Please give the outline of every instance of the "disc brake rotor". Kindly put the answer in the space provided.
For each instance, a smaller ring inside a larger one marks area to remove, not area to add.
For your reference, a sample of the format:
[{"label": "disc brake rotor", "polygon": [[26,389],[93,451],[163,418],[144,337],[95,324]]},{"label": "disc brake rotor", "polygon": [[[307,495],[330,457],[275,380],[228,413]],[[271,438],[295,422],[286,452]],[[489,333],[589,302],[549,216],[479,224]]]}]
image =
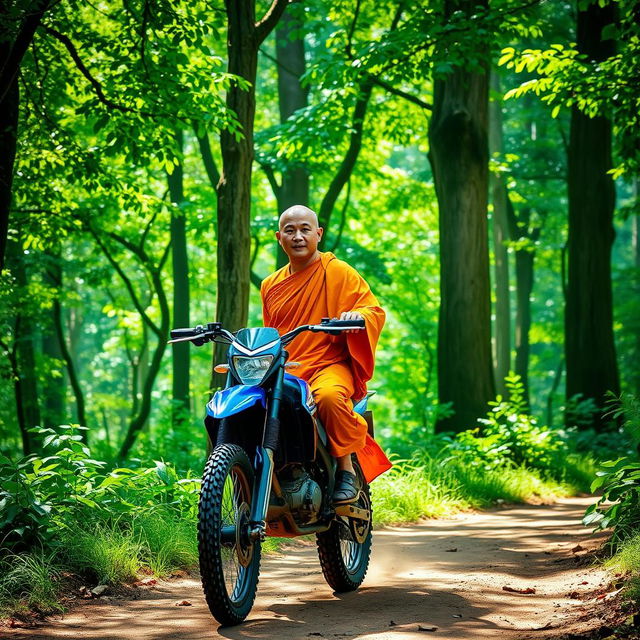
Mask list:
[{"label": "disc brake rotor", "polygon": [[[369,532],[371,524],[370,520],[364,520],[353,518],[349,518],[349,528],[354,539],[358,544],[363,544]],[[358,507],[371,513],[371,505],[368,496],[363,492],[361,492],[357,504]]]},{"label": "disc brake rotor", "polygon": [[235,549],[239,564],[246,569],[251,561],[253,549],[253,545],[249,541],[248,532],[250,507],[245,501],[238,508]]}]

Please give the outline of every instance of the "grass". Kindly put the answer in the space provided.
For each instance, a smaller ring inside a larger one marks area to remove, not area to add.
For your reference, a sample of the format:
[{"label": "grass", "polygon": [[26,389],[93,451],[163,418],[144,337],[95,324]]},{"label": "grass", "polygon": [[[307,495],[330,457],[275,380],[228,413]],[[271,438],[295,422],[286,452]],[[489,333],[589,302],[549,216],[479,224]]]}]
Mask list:
[{"label": "grass", "polygon": [[464,465],[454,459],[422,456],[414,460],[397,461],[390,471],[375,481],[372,487],[372,497],[376,524],[383,524],[415,521],[423,517],[441,517],[463,510],[487,508],[500,502],[520,503],[525,502],[551,502],[559,497],[565,497],[586,490],[590,479],[586,474],[593,462],[589,459],[575,458],[563,473],[567,480],[558,480],[544,476],[538,471],[523,467],[502,467],[492,470],[478,466]]},{"label": "grass", "polygon": [[605,564],[606,568],[615,572],[627,575],[629,578],[624,591],[627,598],[640,605],[640,531],[633,536],[624,542],[619,549]]},{"label": "grass", "polygon": [[0,562],[0,617],[35,611],[45,614],[59,611],[63,609],[59,601],[60,578],[63,566],[55,551],[45,552],[40,550],[28,553],[9,555]]},{"label": "grass", "polygon": [[[196,529],[193,517],[186,517],[173,506],[165,504],[124,517],[89,522],[80,516],[74,521],[67,521],[59,536],[59,544],[49,551],[39,551],[9,556],[0,563],[0,616],[20,615],[29,611],[48,613],[62,610],[59,599],[65,573],[82,575],[89,585],[126,583],[136,580],[141,570],[165,578],[177,569],[195,567],[198,561]],[[459,511],[485,508],[500,502],[548,501],[584,490],[593,476],[593,459],[575,456],[566,460],[558,480],[547,478],[537,471],[522,467],[505,466],[492,470],[461,462],[453,457],[423,455],[413,460],[396,462],[393,468],[373,483],[372,496],[376,524],[411,522],[424,517],[443,517]],[[620,563],[640,562],[640,539],[620,552]],[[279,548],[282,540],[267,537],[263,545],[264,554]]]}]

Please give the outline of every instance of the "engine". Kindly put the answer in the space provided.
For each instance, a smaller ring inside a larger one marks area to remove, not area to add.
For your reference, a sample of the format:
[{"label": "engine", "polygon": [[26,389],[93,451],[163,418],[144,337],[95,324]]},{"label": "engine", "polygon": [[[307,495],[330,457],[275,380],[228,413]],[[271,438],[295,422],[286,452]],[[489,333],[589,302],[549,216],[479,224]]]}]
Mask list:
[{"label": "engine", "polygon": [[286,479],[281,479],[280,484],[284,498],[289,508],[298,522],[302,524],[310,524],[316,522],[319,516],[322,499],[322,492],[320,487],[309,475],[305,470],[300,467],[296,467],[291,470],[291,472]]}]

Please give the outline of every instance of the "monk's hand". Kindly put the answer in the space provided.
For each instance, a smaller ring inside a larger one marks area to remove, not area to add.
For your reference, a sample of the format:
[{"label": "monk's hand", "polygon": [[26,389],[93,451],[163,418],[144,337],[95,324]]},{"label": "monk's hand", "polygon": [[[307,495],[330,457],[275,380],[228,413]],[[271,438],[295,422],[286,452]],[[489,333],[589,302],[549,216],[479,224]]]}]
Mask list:
[{"label": "monk's hand", "polygon": [[[339,320],[343,321],[364,320],[364,316],[357,312],[352,311],[348,312],[342,312],[340,316]],[[363,330],[362,328],[357,328],[355,329],[351,329],[344,332],[345,333],[357,333]]]}]

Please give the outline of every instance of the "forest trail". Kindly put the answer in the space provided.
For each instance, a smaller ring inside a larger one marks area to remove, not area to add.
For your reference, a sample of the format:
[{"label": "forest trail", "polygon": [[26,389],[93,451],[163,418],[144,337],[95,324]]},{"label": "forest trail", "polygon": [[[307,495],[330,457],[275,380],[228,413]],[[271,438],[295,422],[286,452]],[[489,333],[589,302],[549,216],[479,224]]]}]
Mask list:
[{"label": "forest trail", "polygon": [[[424,521],[415,525],[385,528],[375,532],[372,560],[367,579],[358,592],[335,596],[323,580],[313,542],[296,545],[282,554],[264,557],[257,600],[247,622],[234,628],[220,628],[208,612],[198,579],[176,579],[141,589],[138,600],[105,599],[82,602],[68,614],[32,630],[0,629],[0,638],[34,640],[61,638],[115,640],[200,640],[212,638],[305,640],[310,639],[408,640],[429,637],[451,640],[552,638],[563,633],[585,631],[596,622],[593,613],[601,605],[608,579],[604,572],[593,567],[589,553],[603,540],[581,525],[581,516],[592,498],[570,498],[551,505],[520,505],[479,513],[466,513],[447,519]],[[523,594],[506,591],[502,588],[535,589],[535,593]],[[192,606],[176,606],[186,599]]]}]

